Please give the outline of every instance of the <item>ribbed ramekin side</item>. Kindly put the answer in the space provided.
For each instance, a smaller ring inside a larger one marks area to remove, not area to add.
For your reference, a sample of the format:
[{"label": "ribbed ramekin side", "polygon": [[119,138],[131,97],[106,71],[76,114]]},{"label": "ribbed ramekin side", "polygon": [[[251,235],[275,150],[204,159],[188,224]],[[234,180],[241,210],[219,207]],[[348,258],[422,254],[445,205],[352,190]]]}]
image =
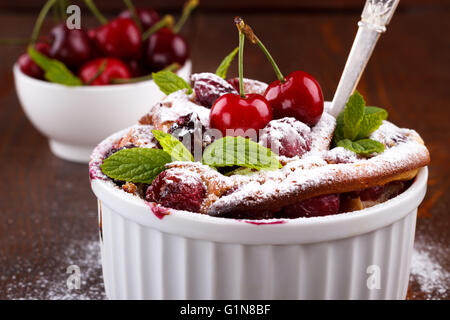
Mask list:
[{"label": "ribbed ramekin side", "polygon": [[104,278],[107,296],[112,299],[404,299],[407,289],[416,215],[416,210],[392,224],[369,233],[338,240],[306,244],[274,245],[248,245],[217,242],[187,238],[162,232],[125,218],[102,202],[101,207],[102,231],[103,237],[101,249]]}]

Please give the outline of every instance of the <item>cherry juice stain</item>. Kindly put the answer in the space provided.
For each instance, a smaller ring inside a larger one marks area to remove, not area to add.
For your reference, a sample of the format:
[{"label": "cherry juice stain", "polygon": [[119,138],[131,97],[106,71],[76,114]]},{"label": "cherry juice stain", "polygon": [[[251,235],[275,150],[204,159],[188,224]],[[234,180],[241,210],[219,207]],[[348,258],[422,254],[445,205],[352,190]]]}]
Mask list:
[{"label": "cherry juice stain", "polygon": [[243,220],[237,220],[239,221],[243,221],[243,222],[255,225],[266,225],[283,224],[287,222],[283,220],[270,221],[264,222],[266,221],[261,221]]},{"label": "cherry juice stain", "polygon": [[153,213],[157,218],[162,219],[166,216],[170,214],[170,210],[166,208],[159,206],[152,202],[150,202],[144,201],[146,205],[150,208]]}]

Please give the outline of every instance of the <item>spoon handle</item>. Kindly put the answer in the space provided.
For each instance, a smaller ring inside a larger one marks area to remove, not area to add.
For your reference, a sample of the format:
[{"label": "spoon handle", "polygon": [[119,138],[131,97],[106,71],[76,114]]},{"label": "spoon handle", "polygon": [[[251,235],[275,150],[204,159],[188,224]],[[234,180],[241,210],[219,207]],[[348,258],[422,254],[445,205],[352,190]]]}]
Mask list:
[{"label": "spoon handle", "polygon": [[367,0],[361,16],[361,20],[358,23],[358,31],[354,41],[331,105],[329,112],[336,117],[343,109],[350,96],[355,89],[379,38],[381,34],[386,31],[386,27],[393,15],[400,0]]}]

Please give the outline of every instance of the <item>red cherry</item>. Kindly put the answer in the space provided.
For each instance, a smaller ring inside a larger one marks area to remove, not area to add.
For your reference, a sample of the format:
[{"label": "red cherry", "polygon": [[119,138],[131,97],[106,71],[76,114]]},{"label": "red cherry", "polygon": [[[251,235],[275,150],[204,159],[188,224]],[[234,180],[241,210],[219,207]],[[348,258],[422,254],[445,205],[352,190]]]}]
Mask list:
[{"label": "red cherry", "polygon": [[340,199],[339,195],[335,194],[325,195],[319,196],[301,201],[298,203],[284,207],[278,214],[281,217],[289,218],[308,217],[320,216],[333,215],[339,213]]},{"label": "red cherry", "polygon": [[145,62],[151,71],[158,71],[168,66],[173,63],[177,63],[183,65],[187,60],[189,53],[189,48],[185,39],[181,36],[172,32],[169,28],[162,28],[150,36],[145,45],[146,50],[145,57]]},{"label": "red cherry", "polygon": [[98,48],[104,55],[125,59],[140,58],[142,46],[141,44],[142,40],[140,30],[132,19],[122,18],[117,18],[98,28],[94,31],[90,31],[90,35],[93,37]]},{"label": "red cherry", "polygon": [[64,24],[57,25],[51,30],[49,40],[50,38],[51,47],[49,52],[49,56],[62,62],[69,67],[79,67],[92,57],[92,53],[91,42],[87,33],[81,29],[70,29]]},{"label": "red cherry", "polygon": [[184,171],[174,168],[161,172],[147,189],[145,197],[147,201],[156,202],[165,207],[194,212],[200,212],[201,205],[203,202],[206,192],[204,184],[199,174],[188,171]]},{"label": "red cherry", "polygon": [[[144,8],[135,8],[136,12],[136,14],[141,23],[143,31],[147,30],[148,29],[154,25],[155,23],[159,21],[159,16],[157,12],[153,9],[148,7]],[[123,10],[119,15],[120,18],[125,18],[132,19],[132,15],[130,11],[128,10]]]},{"label": "red cherry", "polygon": [[248,94],[246,98],[243,98],[235,94],[229,93],[218,98],[212,107],[210,114],[210,123],[211,127],[220,130],[224,136],[227,134],[227,129],[240,129],[245,132],[249,129],[254,129],[258,133],[259,130],[264,128],[272,119],[272,110],[268,102],[262,95],[254,94]]},{"label": "red cherry", "polygon": [[[22,72],[31,77],[38,79],[44,79],[44,72],[31,58],[28,53],[24,53],[19,57],[17,62],[19,67]],[[50,47],[47,43],[38,43],[34,45],[35,50],[36,50],[44,55],[48,56]]]},{"label": "red cherry", "polygon": [[[121,61],[117,59],[113,58],[99,58],[89,62],[82,66],[80,70],[79,75],[83,83],[93,85],[106,85],[111,84],[111,79],[117,78],[126,79],[130,78],[131,73],[128,67]],[[90,82],[98,73],[99,69],[102,65],[106,61],[103,72],[91,83]]]},{"label": "red cherry", "polygon": [[275,119],[286,117],[292,117],[311,126],[315,125],[319,120],[323,112],[324,102],[321,87],[314,77],[307,73],[302,71],[294,71],[286,77],[284,84],[277,80],[271,83],[266,90],[264,96],[269,102],[273,109]]}]

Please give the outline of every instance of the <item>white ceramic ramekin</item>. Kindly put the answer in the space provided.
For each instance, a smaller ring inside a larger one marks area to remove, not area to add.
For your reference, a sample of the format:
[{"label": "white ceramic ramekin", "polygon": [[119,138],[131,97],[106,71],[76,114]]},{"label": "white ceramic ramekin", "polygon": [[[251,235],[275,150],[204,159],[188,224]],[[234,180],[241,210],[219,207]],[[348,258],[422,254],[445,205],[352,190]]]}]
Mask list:
[{"label": "white ceramic ramekin", "polygon": [[[44,135],[48,137],[51,150],[57,156],[66,160],[85,163],[89,162],[89,156],[96,145],[103,139],[115,132],[135,124],[141,116],[147,112],[151,106],[162,99],[164,95],[152,80],[129,84],[102,86],[69,87],[35,79],[25,75],[16,64],[13,70],[18,96],[25,113],[33,125]],[[178,71],[178,75],[187,80],[191,73],[191,62],[187,61],[183,67]]]},{"label": "white ceramic ramekin", "polygon": [[[411,187],[400,195],[382,204],[360,211],[324,217],[256,221],[219,218],[187,212],[172,210],[169,215],[154,214],[151,205],[114,187],[111,182],[99,179],[91,179],[91,186],[98,199],[99,217],[101,224],[101,250],[104,281],[107,296],[111,299],[404,299],[407,291],[414,237],[417,209],[426,192],[428,169],[422,167]],[[97,150],[106,150],[109,144],[125,132],[120,132],[101,143]]]}]

